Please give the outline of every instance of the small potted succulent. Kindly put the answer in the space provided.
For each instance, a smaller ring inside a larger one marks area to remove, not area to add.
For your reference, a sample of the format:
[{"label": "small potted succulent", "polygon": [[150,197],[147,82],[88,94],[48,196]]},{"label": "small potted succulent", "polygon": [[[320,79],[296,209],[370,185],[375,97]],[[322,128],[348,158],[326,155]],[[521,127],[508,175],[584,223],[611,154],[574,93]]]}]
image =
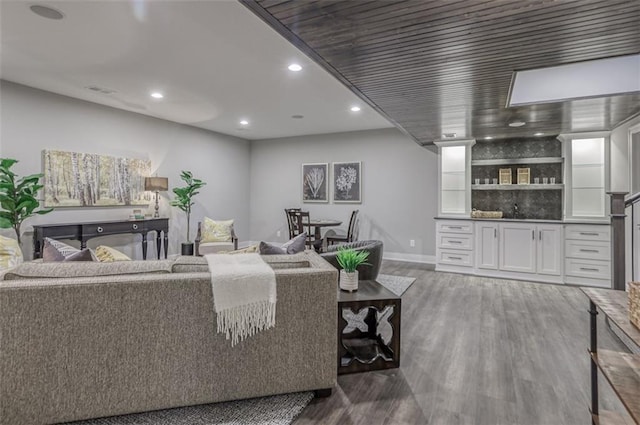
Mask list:
[{"label": "small potted succulent", "polygon": [[198,190],[207,184],[200,179],[193,178],[193,174],[189,171],[182,171],[181,175],[181,179],[186,183],[185,187],[174,188],[175,199],[170,204],[178,208],[186,213],[187,223],[186,242],[182,243],[181,250],[181,255],[193,255],[194,251],[194,244],[190,239],[190,221],[191,209],[194,204],[193,200],[192,200],[195,195],[199,194]]},{"label": "small potted succulent", "polygon": [[357,268],[361,265],[371,265],[366,262],[370,253],[366,251],[357,251],[351,248],[345,248],[343,247],[338,249],[336,256],[337,261],[341,268],[339,282],[340,289],[351,292],[357,291],[358,287],[358,272]]}]

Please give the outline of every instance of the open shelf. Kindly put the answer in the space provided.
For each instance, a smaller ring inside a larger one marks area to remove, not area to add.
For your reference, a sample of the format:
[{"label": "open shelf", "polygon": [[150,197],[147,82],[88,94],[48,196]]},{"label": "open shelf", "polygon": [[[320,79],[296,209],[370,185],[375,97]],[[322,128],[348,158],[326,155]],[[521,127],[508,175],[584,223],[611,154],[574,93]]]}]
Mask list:
[{"label": "open shelf", "polygon": [[522,185],[514,184],[509,185],[491,184],[471,184],[472,190],[562,190],[565,186],[562,184],[531,184],[527,185],[521,184]]},{"label": "open shelf", "polygon": [[591,353],[591,357],[603,374],[636,423],[640,423],[640,381],[640,355],[629,354],[600,349],[595,353]]},{"label": "open shelf", "polygon": [[503,165],[531,164],[539,164],[562,163],[564,158],[560,157],[539,157],[537,158],[513,158],[497,159],[475,160],[471,160],[471,166]]}]

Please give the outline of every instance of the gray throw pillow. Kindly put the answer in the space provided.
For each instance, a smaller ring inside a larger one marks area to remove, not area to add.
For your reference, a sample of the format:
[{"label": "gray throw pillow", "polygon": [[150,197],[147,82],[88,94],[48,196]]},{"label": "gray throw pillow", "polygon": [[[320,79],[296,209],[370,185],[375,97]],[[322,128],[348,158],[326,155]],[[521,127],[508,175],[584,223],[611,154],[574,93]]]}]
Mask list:
[{"label": "gray throw pillow", "polygon": [[266,242],[260,242],[259,247],[259,253],[262,255],[271,255],[294,254],[305,251],[305,245],[307,237],[307,233],[305,232],[295,237],[281,246],[276,245]]},{"label": "gray throw pillow", "polygon": [[44,262],[52,262],[63,261],[70,256],[78,253],[80,250],[74,247],[59,241],[49,238],[44,238],[43,248],[43,252],[42,256]]},{"label": "gray throw pillow", "polygon": [[85,249],[79,251],[75,253],[70,255],[62,260],[63,262],[92,261],[96,261],[96,259],[93,253],[89,248],[85,248]]}]

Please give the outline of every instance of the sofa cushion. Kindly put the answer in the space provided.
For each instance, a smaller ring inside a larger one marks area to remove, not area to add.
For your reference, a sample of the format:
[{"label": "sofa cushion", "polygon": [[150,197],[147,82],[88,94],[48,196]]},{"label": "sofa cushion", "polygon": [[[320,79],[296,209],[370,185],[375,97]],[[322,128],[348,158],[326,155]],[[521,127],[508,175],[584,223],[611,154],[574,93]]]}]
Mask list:
[{"label": "sofa cushion", "polygon": [[198,250],[198,253],[201,255],[221,253],[225,253],[230,251],[234,249],[234,244],[231,240],[226,242],[212,242],[200,243]]},{"label": "sofa cushion", "polygon": [[304,251],[305,250],[307,235],[306,233],[302,233],[280,246],[271,243],[265,242],[260,242],[259,247],[259,253],[262,255],[273,255],[292,254],[296,254]]},{"label": "sofa cushion", "polygon": [[226,242],[232,240],[232,231],[234,220],[213,220],[205,216],[202,225],[202,236],[201,243],[216,242]]},{"label": "sofa cushion", "polygon": [[171,270],[174,273],[209,272],[208,264],[205,258],[201,256],[180,256],[173,262]]},{"label": "sofa cushion", "polygon": [[128,256],[121,252],[113,248],[106,246],[101,246],[96,247],[96,256],[100,262],[130,261],[132,260]]},{"label": "sofa cushion", "polygon": [[4,280],[51,278],[86,277],[157,273],[170,273],[173,260],[141,260],[135,261],[106,263],[96,262],[26,262],[4,274]]},{"label": "sofa cushion", "polygon": [[23,262],[23,255],[20,246],[16,240],[8,237],[0,236],[0,271],[7,270],[17,266]]}]

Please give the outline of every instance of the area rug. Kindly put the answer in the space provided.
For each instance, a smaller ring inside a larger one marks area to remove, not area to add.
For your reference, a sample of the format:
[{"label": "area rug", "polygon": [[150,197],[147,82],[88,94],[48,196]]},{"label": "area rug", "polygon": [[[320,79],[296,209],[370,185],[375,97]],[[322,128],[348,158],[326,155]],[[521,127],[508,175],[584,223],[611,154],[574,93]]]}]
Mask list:
[{"label": "area rug", "polygon": [[376,281],[392,292],[400,297],[416,280],[416,278],[410,277],[387,275],[383,274],[379,274]]},{"label": "area rug", "polygon": [[225,402],[155,411],[142,413],[66,423],[66,425],[259,425],[290,425],[313,398],[313,392],[301,392],[237,401]]}]

